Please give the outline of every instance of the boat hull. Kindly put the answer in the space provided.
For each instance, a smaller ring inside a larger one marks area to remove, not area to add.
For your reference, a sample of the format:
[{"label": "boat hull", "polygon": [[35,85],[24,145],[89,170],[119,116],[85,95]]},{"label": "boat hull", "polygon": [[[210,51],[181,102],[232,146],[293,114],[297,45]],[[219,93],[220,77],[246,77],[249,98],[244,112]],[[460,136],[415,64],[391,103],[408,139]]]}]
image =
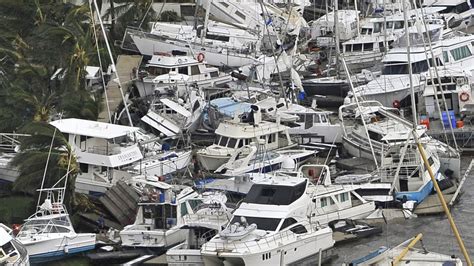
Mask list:
[{"label": "boat hull", "polygon": [[126,228],[120,232],[120,236],[122,241],[122,246],[126,247],[141,248],[165,248],[173,246],[181,242],[185,241],[188,230],[182,229],[155,230],[140,230],[128,229]]},{"label": "boat hull", "polygon": [[95,234],[78,234],[74,236],[63,235],[59,237],[40,240],[38,241],[34,241],[18,239],[26,248],[31,262],[36,263],[50,261],[60,259],[67,256],[88,251],[95,249],[95,245],[96,241]]}]

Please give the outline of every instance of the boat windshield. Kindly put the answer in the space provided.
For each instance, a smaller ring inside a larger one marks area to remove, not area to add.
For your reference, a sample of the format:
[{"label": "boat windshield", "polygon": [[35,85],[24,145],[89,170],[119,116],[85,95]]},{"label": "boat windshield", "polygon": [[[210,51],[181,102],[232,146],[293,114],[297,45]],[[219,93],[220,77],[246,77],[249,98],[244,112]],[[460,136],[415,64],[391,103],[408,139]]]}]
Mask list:
[{"label": "boat windshield", "polygon": [[[404,62],[392,62],[384,64],[382,71],[382,75],[392,75],[409,74],[408,64]],[[416,62],[412,63],[412,70],[413,74],[415,74],[425,72],[428,70],[428,64],[425,59],[424,61]]]},{"label": "boat windshield", "polygon": [[245,203],[261,204],[270,205],[288,205],[298,199],[303,195],[306,188],[307,180],[295,186],[282,186],[276,185],[258,184],[254,184],[251,188],[244,200]]},{"label": "boat windshield", "polygon": [[67,217],[63,216],[64,217],[60,217],[49,219],[38,219],[30,220],[23,224],[20,231],[18,236],[21,237],[27,236],[31,234],[55,233],[68,233],[70,230],[70,222]]},{"label": "boat windshield", "polygon": [[[277,218],[272,218],[252,217],[244,217],[246,221],[249,225],[251,224],[255,224],[257,225],[257,229],[269,231],[275,231],[280,223],[281,219]],[[230,224],[236,223],[237,222],[241,223],[242,221],[242,216],[234,216]]]}]

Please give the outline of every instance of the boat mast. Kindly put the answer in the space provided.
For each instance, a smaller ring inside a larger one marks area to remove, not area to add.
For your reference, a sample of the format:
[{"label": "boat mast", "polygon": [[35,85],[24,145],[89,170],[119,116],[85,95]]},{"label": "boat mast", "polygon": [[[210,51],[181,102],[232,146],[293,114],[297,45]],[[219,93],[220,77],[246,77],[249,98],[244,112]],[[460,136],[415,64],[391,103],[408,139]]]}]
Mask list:
[{"label": "boat mast", "polygon": [[[335,42],[336,60],[335,62],[336,66],[336,75],[339,76],[340,49],[340,45],[338,26],[338,0],[333,0],[334,8],[334,26]],[[350,79],[349,73],[347,73],[347,78]]]},{"label": "boat mast", "polygon": [[201,45],[205,44],[204,43],[205,37],[207,32],[208,26],[209,17],[211,4],[212,0],[209,0],[207,1],[206,10],[204,23],[204,27],[202,32],[201,33]]},{"label": "boat mast", "polygon": [[94,4],[95,7],[99,15],[98,16],[99,23],[102,30],[102,31],[107,49],[113,68],[113,70],[116,74],[117,78],[116,78],[121,95],[124,106],[129,122],[130,126],[133,127],[133,124],[130,113],[128,109],[127,102],[125,97],[124,94],[120,80],[119,74],[118,74],[114,58],[113,57],[110,46],[105,29],[103,25],[102,19],[100,15],[100,9],[99,9],[97,4],[97,0],[93,0]]},{"label": "boat mast", "polygon": [[407,44],[406,50],[407,48],[407,59],[409,74],[409,81],[411,93],[411,100],[412,114],[414,125],[415,127],[417,124],[417,120],[418,122],[416,110],[415,95],[413,84],[413,71],[411,63],[411,59],[410,40],[410,36],[408,26],[408,21],[406,4],[406,0],[403,0],[402,5],[403,5],[404,27],[406,37],[407,41],[406,46]]}]

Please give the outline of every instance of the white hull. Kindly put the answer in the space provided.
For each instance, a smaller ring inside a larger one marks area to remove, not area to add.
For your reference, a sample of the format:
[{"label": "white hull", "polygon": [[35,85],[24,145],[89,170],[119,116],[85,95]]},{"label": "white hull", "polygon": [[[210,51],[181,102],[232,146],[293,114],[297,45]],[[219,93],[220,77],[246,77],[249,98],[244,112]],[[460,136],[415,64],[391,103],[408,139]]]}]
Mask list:
[{"label": "white hull", "polygon": [[152,34],[140,33],[135,34],[131,33],[130,35],[139,51],[142,55],[151,56],[158,52],[169,52],[173,50],[178,50],[189,53],[191,50],[195,53],[203,53],[208,64],[216,66],[221,66],[225,65],[231,67],[238,67],[254,63],[256,56],[252,54],[246,54],[234,52],[231,52],[224,48],[219,49],[210,47],[202,46],[196,43],[187,43],[177,40],[168,40],[157,37],[149,36]]},{"label": "white hull", "polygon": [[343,135],[342,129],[340,125],[327,125],[313,126],[307,129],[304,129],[304,125],[300,126],[302,127],[289,128],[288,131],[290,135],[310,135],[311,137],[320,138],[322,143],[341,143],[342,139],[342,133]]},{"label": "white hull", "polygon": [[141,162],[139,166],[135,167],[135,169],[142,173],[146,173],[148,175],[161,176],[169,174],[185,168],[190,164],[192,155],[192,151],[183,152],[177,153],[177,157],[174,157],[163,160],[155,159],[151,159]]},{"label": "white hull", "polygon": [[146,97],[155,95],[157,90],[162,94],[166,94],[170,90],[175,91],[179,89],[185,89],[189,86],[196,84],[200,88],[205,88],[212,87],[216,85],[223,84],[231,81],[232,80],[231,76],[227,75],[223,75],[214,78],[204,79],[203,80],[190,78],[189,80],[178,80],[174,82],[170,81],[165,83],[161,82],[155,82],[151,79],[147,78],[140,80],[136,80],[135,84],[141,97]]},{"label": "white hull", "polygon": [[201,255],[200,249],[190,249],[186,243],[182,243],[168,250],[166,254],[166,257],[168,265],[185,266],[201,266],[205,265],[203,259]]},{"label": "white hull", "polygon": [[374,212],[375,208],[375,202],[367,202],[350,208],[349,208],[336,211],[327,213],[327,214],[322,213],[316,216],[315,219],[317,221],[323,226],[328,224],[329,222],[340,219],[353,219],[351,220],[363,219],[370,215],[370,214]]},{"label": "white hull", "polygon": [[332,231],[327,228],[324,234],[320,232],[312,234],[301,235],[297,237],[294,235],[289,236],[290,239],[285,239],[286,245],[278,241],[259,241],[260,245],[257,242],[249,243],[248,251],[240,253],[220,249],[216,246],[215,252],[203,252],[203,257],[205,265],[211,266],[238,265],[257,265],[261,266],[266,265],[284,265],[297,262],[305,258],[316,255],[320,251],[326,250],[332,246],[334,242],[332,238]]},{"label": "white hull", "polygon": [[185,241],[188,230],[176,228],[172,228],[167,230],[158,230],[160,229],[145,231],[147,230],[140,230],[128,229],[127,227],[119,233],[122,241],[122,246],[129,247],[154,248],[164,248],[172,246],[184,241]]},{"label": "white hull", "polygon": [[34,240],[31,238],[17,238],[25,247],[27,250],[31,260],[47,260],[55,257],[59,257],[91,250],[95,248],[96,238],[95,234],[53,234],[37,236]]},{"label": "white hull", "polygon": [[231,156],[229,155],[214,155],[199,153],[197,153],[197,157],[200,163],[204,169],[210,171],[214,171],[229,160]]}]

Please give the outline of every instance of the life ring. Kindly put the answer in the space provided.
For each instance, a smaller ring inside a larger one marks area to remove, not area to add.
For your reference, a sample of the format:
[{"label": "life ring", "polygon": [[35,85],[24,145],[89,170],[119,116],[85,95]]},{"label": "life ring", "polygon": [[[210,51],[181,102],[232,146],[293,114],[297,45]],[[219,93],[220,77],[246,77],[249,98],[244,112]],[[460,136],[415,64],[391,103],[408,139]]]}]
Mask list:
[{"label": "life ring", "polygon": [[320,51],[319,54],[319,58],[320,60],[324,60],[327,59],[327,55],[324,51]]},{"label": "life ring", "polygon": [[399,109],[401,105],[400,101],[396,100],[394,100],[392,104],[393,107]]},{"label": "life ring", "polygon": [[469,100],[470,99],[470,95],[466,92],[462,92],[459,97],[461,98],[459,99],[463,102],[465,102]]},{"label": "life ring", "polygon": [[205,55],[203,53],[199,53],[197,56],[198,63],[199,62],[203,62],[205,58]]}]

